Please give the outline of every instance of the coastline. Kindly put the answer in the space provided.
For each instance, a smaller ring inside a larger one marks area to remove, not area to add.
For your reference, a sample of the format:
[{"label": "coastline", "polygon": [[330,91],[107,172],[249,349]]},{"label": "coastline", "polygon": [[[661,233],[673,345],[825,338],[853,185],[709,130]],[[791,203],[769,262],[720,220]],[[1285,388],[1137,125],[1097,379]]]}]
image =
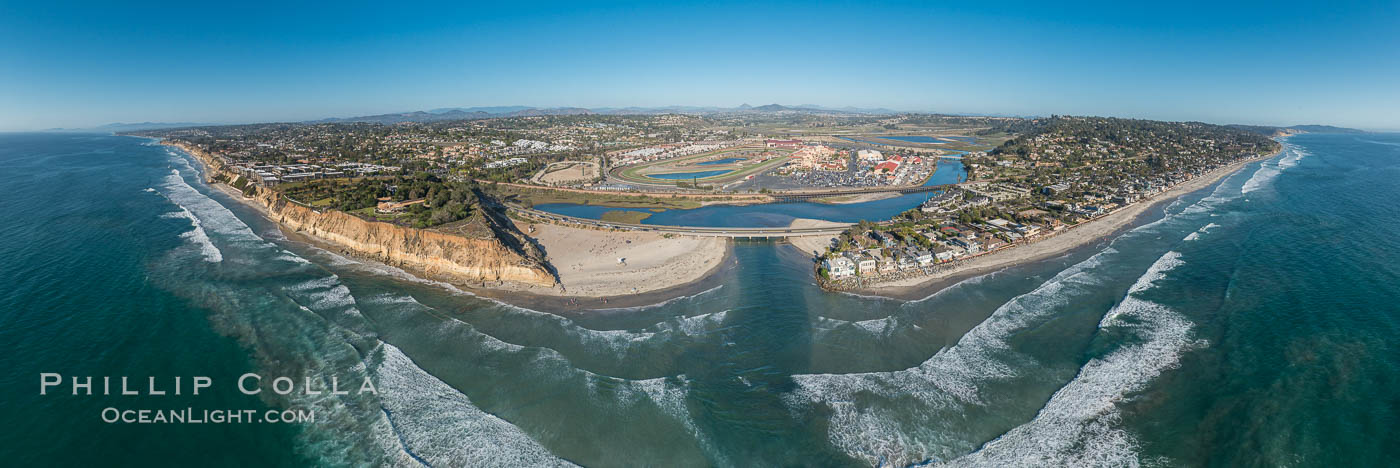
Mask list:
[{"label": "coastline", "polygon": [[[574,308],[586,305],[598,308],[633,307],[658,303],[712,288],[718,283],[710,280],[727,263],[733,263],[728,243],[725,239],[589,230],[535,223],[538,234],[529,236],[547,253],[551,250],[562,253],[558,256],[545,256],[550,268],[555,270],[559,281],[551,287],[508,281],[464,281],[460,278],[437,274],[412,265],[398,264],[389,265],[421,278],[446,282],[477,295],[516,305],[544,306],[552,310]],[[367,257],[328,240],[290,227],[278,221],[270,209],[225,183],[209,181],[208,186],[249,207],[277,226],[287,238],[340,254],[384,264],[377,259]],[[214,168],[183,145],[162,142],[190,154],[207,176]],[[633,259],[624,266],[616,261],[619,257]],[[521,225],[523,233],[529,228]]]},{"label": "coastline", "polygon": [[[409,265],[389,264],[421,278],[442,281],[464,289],[476,295],[519,306],[561,312],[642,307],[662,303],[713,289],[720,284],[721,271],[731,269],[736,262],[731,253],[731,243],[725,240],[651,233],[592,230],[516,220],[516,227],[544,251],[547,264],[558,280],[553,286],[535,285],[505,281],[465,281]],[[1238,161],[1208,172],[1104,216],[1030,242],[958,262],[935,273],[846,290],[851,293],[907,300],[921,298],[966,279],[1026,263],[1057,256],[1114,236],[1131,227],[1152,208],[1214,184],[1250,164],[1279,156],[1283,149],[1270,155]],[[249,206],[278,226],[285,236],[331,251],[381,263],[379,259],[366,257],[281,222],[270,211],[227,184],[211,181],[208,185]],[[806,254],[823,251],[834,236],[789,237],[786,242]],[[815,227],[839,224],[821,220],[795,219],[790,227]],[[213,168],[183,145],[163,142],[192,155],[207,173]]]},{"label": "coastline", "polygon": [[1253,163],[1273,158],[1283,154],[1281,150],[1272,154],[1238,161],[1215,169],[1146,199],[1122,208],[1109,214],[1066,229],[1061,232],[1030,242],[972,258],[932,274],[882,283],[873,286],[850,289],[844,292],[906,300],[922,298],[966,279],[1022,264],[1051,258],[1117,235],[1130,228],[1151,209],[1213,185]]}]

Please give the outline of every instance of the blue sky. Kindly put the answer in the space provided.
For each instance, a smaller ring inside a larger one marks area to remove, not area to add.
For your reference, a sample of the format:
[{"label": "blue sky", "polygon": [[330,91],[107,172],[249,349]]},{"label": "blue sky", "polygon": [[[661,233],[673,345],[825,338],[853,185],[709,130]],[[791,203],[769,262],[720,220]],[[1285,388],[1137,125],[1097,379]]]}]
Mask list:
[{"label": "blue sky", "polygon": [[1126,5],[1134,2],[1064,5],[1007,2],[907,3],[582,2],[499,4],[381,2],[316,4],[236,2],[126,5],[0,0],[0,130],[27,130],[140,121],[248,122],[297,120],[478,105],[605,106],[812,104],[958,113],[1107,115],[1172,120],[1272,124],[1324,123],[1375,129],[1400,129],[1400,1],[1230,4],[1226,2]]}]

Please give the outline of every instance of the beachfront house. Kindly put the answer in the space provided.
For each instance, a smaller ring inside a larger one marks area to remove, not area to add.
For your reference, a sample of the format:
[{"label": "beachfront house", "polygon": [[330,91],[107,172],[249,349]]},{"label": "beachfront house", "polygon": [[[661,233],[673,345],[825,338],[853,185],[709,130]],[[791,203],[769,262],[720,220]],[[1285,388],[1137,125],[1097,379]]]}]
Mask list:
[{"label": "beachfront house", "polygon": [[949,241],[951,244],[962,248],[966,250],[968,254],[975,254],[981,251],[981,243],[973,239],[965,237],[955,237]]},{"label": "beachfront house", "polygon": [[822,263],[831,279],[838,280],[843,279],[855,275],[856,271],[856,265],[852,260],[843,256],[835,256],[837,257],[827,259]]},{"label": "beachfront house", "polygon": [[882,275],[895,273],[897,266],[895,259],[890,257],[886,257],[879,260],[879,271]]},{"label": "beachfront house", "polygon": [[912,269],[917,265],[917,261],[915,256],[905,254],[898,256],[896,263],[899,270],[908,270]]},{"label": "beachfront house", "polygon": [[956,250],[943,246],[935,245],[934,258],[939,262],[944,262],[953,260],[956,256]]},{"label": "beachfront house", "polygon": [[980,240],[982,246],[986,251],[990,251],[998,249],[1006,245],[1006,242],[999,238],[988,233],[984,233]]},{"label": "beachfront house", "polygon": [[878,273],[877,266],[877,259],[868,253],[863,253],[859,258],[858,267],[858,271],[861,276],[872,276]]},{"label": "beachfront house", "polygon": [[933,264],[935,260],[934,254],[930,251],[920,249],[922,250],[917,251],[917,256],[914,258],[919,266],[928,266]]}]

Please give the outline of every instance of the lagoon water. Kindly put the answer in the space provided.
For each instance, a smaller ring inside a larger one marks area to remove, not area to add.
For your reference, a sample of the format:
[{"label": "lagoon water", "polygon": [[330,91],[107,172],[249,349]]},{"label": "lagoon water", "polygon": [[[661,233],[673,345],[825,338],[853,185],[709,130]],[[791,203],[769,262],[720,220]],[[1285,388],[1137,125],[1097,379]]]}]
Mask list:
[{"label": "lagoon water", "polygon": [[920,143],[944,143],[944,141],[927,136],[880,136],[884,139]]},{"label": "lagoon water", "polygon": [[696,164],[697,166],[716,165],[730,164],[736,162],[745,160],[745,158],[725,158],[716,160],[698,163]]},{"label": "lagoon water", "polygon": [[[941,136],[935,137],[916,135],[911,136],[880,136],[879,139],[919,143],[942,144],[952,142],[973,143],[977,141],[977,137],[959,136]],[[836,137],[838,138],[853,142],[880,145],[887,144],[875,141],[845,137]]]},{"label": "lagoon water", "polygon": [[[597,311],[535,311],[478,298],[455,288],[288,240],[256,213],[203,184],[188,157],[142,139],[97,135],[0,135],[0,204],[7,216],[0,227],[0,339],[9,344],[2,384],[11,422],[0,430],[0,453],[12,465],[170,464],[534,466],[538,465],[635,466],[899,465],[926,462],[960,465],[1385,465],[1400,454],[1400,214],[1400,135],[1302,135],[1290,139],[1286,152],[1170,204],[1129,232],[1057,258],[974,278],[914,302],[824,292],[814,285],[806,256],[785,244],[740,242],[733,247],[737,262],[714,289],[647,308]],[[69,375],[213,376],[217,386],[205,395],[179,397],[38,395],[39,372]],[[305,424],[124,425],[101,422],[104,408],[315,408],[317,422]],[[247,397],[230,385],[242,372],[376,381],[379,395]]]},{"label": "lagoon water", "polygon": [[688,172],[669,173],[648,174],[647,177],[658,179],[674,180],[691,179],[699,179],[716,176],[732,172],[732,170],[714,170],[710,171]]},{"label": "lagoon water", "polygon": [[[643,220],[642,224],[661,225],[719,227],[787,227],[794,219],[801,218],[853,223],[862,220],[878,220],[889,219],[922,203],[936,194],[936,192],[908,194],[881,200],[846,204],[833,204],[813,202],[780,203],[738,206],[732,205],[710,205],[690,210],[668,210],[655,213]],[[598,219],[606,212],[617,210],[651,212],[646,209],[623,208],[561,203],[535,205],[534,209],[575,217]],[[941,159],[934,173],[923,185],[937,185],[957,183],[965,179],[966,171],[959,159]]]}]

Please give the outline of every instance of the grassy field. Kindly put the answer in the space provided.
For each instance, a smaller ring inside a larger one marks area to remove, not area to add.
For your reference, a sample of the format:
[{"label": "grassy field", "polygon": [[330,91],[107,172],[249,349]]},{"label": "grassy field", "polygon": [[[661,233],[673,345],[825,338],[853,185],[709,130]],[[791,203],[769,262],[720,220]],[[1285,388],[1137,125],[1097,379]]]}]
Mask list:
[{"label": "grassy field", "polygon": [[651,213],[645,212],[630,211],[624,210],[614,210],[602,213],[600,219],[604,221],[622,223],[639,224],[645,219],[651,216]]},{"label": "grassy field", "polygon": [[348,213],[359,216],[363,218],[387,222],[393,221],[399,217],[399,214],[383,214],[375,212],[375,207],[368,207],[350,211]]},{"label": "grassy field", "polygon": [[[732,172],[698,179],[694,182],[703,183],[722,184],[777,167],[787,161],[787,156],[793,150],[750,147],[739,148],[729,148],[673,159],[645,163],[623,169],[617,173],[618,178],[641,183],[673,185],[680,182],[690,183],[690,179],[680,180],[651,178],[645,173],[661,173],[717,170],[738,168]],[[702,167],[688,164],[692,161],[698,161],[717,156],[722,158],[726,155],[743,152],[762,152],[764,151],[782,153],[760,164],[747,165],[729,164]]]}]

